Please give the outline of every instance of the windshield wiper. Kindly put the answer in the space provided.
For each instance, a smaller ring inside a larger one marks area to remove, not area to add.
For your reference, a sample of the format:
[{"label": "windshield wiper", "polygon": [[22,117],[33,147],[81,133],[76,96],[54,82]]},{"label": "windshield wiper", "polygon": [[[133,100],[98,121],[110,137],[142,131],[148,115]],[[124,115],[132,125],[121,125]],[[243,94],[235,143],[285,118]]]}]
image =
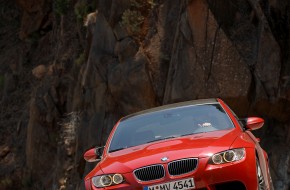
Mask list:
[{"label": "windshield wiper", "polygon": [[129,147],[124,147],[115,149],[109,151],[109,153],[121,150],[128,148]]},{"label": "windshield wiper", "polygon": [[197,133],[190,133],[181,135],[182,136],[186,136],[195,134]]},{"label": "windshield wiper", "polygon": [[149,143],[163,140],[174,138],[180,137],[180,135],[171,135],[173,136],[169,136],[162,138],[155,139],[147,142],[145,143]]}]

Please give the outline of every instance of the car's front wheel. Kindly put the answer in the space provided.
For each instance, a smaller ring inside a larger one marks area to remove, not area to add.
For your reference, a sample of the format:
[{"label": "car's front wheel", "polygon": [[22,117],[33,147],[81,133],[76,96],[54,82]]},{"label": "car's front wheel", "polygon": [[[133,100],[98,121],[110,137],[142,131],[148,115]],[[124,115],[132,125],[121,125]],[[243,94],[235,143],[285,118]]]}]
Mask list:
[{"label": "car's front wheel", "polygon": [[266,188],[265,184],[265,180],[260,166],[259,161],[260,160],[256,159],[256,171],[258,183],[258,190],[265,190]]}]

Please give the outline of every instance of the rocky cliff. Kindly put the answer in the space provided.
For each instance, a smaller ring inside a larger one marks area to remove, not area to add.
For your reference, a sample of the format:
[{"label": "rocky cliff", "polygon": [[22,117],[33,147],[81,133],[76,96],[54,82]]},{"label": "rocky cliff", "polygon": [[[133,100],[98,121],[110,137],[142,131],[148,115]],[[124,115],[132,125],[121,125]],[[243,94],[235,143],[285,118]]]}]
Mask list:
[{"label": "rocky cliff", "polygon": [[1,100],[0,189],[83,189],[83,177],[95,165],[85,163],[82,157],[84,151],[91,147],[103,145],[114,123],[122,116],[151,107],[181,101],[201,98],[220,97],[228,103],[240,117],[256,115],[266,119],[265,127],[257,133],[271,160],[271,170],[276,189],[286,190],[290,189],[290,24],[290,2],[282,0],[182,0],[178,1],[154,0],[39,0],[18,0],[12,1],[4,0],[0,3],[1,10],[0,31],[1,35],[0,48],[0,90]]}]

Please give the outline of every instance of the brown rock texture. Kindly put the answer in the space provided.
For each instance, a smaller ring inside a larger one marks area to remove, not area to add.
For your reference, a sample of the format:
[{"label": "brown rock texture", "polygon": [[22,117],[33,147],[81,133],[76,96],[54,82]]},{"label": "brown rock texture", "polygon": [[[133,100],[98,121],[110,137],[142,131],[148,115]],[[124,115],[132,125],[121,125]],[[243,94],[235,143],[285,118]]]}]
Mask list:
[{"label": "brown rock texture", "polygon": [[21,8],[23,12],[21,23],[21,29],[19,35],[20,39],[24,39],[28,37],[30,35],[42,28],[47,27],[45,26],[49,23],[46,22],[50,22],[49,18],[50,16],[51,8],[52,1],[48,0],[33,0],[29,1],[23,0],[16,0],[17,3]]},{"label": "brown rock texture", "polygon": [[[48,0],[22,0],[10,1],[6,0],[1,2],[0,37],[0,93],[1,99],[0,134],[0,189],[84,189],[83,178],[95,165],[83,161],[83,153],[91,147],[104,145],[106,139],[115,123],[123,116],[140,110],[174,102],[204,98],[220,97],[232,107],[240,118],[255,115],[265,118],[266,124],[257,134],[269,155],[272,175],[276,189],[286,190],[290,189],[289,161],[290,157],[290,1],[218,0],[182,0],[178,1],[160,0],[149,1],[133,0],[97,0],[52,1]],[[125,17],[129,13],[134,16]]]}]

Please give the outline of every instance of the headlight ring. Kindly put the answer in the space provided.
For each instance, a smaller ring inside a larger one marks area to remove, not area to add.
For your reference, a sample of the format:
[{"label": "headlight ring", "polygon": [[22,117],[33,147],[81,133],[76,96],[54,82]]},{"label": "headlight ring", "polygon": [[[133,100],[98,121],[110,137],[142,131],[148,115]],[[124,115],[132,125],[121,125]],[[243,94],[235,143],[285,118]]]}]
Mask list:
[{"label": "headlight ring", "polygon": [[113,181],[111,176],[109,175],[104,175],[100,177],[100,182],[102,186],[106,187],[107,186],[111,186]]},{"label": "headlight ring", "polygon": [[221,155],[220,154],[216,154],[212,156],[212,160],[214,162],[212,163],[219,164],[223,163],[223,159]]},{"label": "headlight ring", "polygon": [[114,184],[118,184],[122,183],[124,179],[122,175],[120,174],[116,174],[114,175],[113,176],[113,182]]},{"label": "headlight ring", "polygon": [[246,153],[245,150],[245,148],[241,148],[237,149],[233,149],[218,153],[214,154],[211,158],[209,162],[210,164],[214,164],[216,165],[220,164],[233,162],[238,161],[244,158]]},{"label": "headlight ring", "polygon": [[223,153],[223,158],[225,162],[232,162],[236,159],[235,158],[236,153],[232,150],[230,150]]},{"label": "headlight ring", "polygon": [[95,187],[99,188],[111,186],[120,184],[120,183],[124,182],[124,178],[123,177],[121,174],[105,174],[107,175],[96,176],[92,178],[92,182]]}]

